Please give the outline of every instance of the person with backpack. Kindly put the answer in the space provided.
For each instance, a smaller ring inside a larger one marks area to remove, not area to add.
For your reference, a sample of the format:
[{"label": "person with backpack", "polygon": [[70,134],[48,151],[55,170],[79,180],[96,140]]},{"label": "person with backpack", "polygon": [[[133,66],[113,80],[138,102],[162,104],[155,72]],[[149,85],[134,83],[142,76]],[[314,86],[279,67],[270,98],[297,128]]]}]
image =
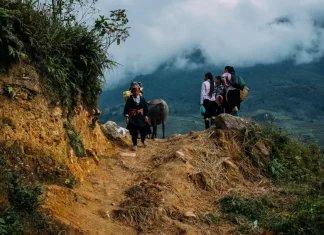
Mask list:
[{"label": "person with backpack", "polygon": [[140,133],[141,139],[141,141],[144,147],[146,147],[145,143],[146,135],[149,134],[148,131],[148,106],[146,101],[144,97],[140,95],[140,86],[134,84],[131,89],[132,95],[128,98],[124,107],[124,115],[126,119],[127,129],[129,130],[132,137],[133,146],[132,150],[136,151],[137,149],[137,139],[138,133]]},{"label": "person with backpack", "polygon": [[214,92],[214,86],[213,75],[209,72],[205,74],[204,81],[202,84],[200,102],[201,106],[204,106],[205,110],[204,117],[205,125],[205,129],[208,129],[210,126],[214,124],[214,120],[216,116],[216,104]]},{"label": "person with backpack", "polygon": [[235,72],[234,68],[230,66],[226,66],[224,69],[224,72],[222,76],[222,79],[226,88],[226,99],[227,103],[226,108],[226,113],[232,114],[234,116],[239,116],[240,104],[241,103],[240,96],[240,89],[239,89],[234,86],[234,82]]},{"label": "person with backpack", "polygon": [[139,87],[140,91],[140,95],[143,96],[144,92],[143,90],[144,90],[143,84],[140,82],[139,82],[133,81],[135,82],[131,82],[128,90],[123,92],[122,95],[123,93],[123,97],[126,102],[127,100],[132,93],[131,91],[133,86],[136,85]]}]

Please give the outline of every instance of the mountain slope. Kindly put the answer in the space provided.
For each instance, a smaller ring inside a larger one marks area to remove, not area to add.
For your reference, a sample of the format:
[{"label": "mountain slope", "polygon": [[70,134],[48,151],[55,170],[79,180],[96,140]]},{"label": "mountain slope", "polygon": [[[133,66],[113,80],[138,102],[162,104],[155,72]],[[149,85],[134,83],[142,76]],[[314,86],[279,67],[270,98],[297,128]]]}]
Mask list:
[{"label": "mountain slope", "polygon": [[[303,121],[302,130],[309,129],[313,132],[319,127],[323,128],[324,103],[324,71],[323,67],[324,59],[315,63],[304,65],[295,65],[289,62],[270,65],[259,65],[249,68],[236,68],[237,74],[241,75],[250,89],[250,93],[247,99],[242,103],[241,114],[246,117],[263,116],[267,113],[272,113],[277,121],[282,116],[293,121]],[[144,95],[147,100],[158,98],[164,99],[168,104],[170,108],[170,113],[173,123],[168,122],[171,127],[167,129],[168,135],[176,133],[185,133],[176,125],[185,125],[191,130],[199,130],[203,129],[201,118],[199,114],[199,103],[200,89],[204,75],[207,71],[211,71],[214,75],[221,74],[223,68],[208,66],[203,68],[192,70],[181,70],[170,67],[163,67],[151,75],[139,76],[133,79],[135,81],[141,81],[144,85]],[[122,92],[128,88],[128,84],[113,89],[104,91],[99,100],[99,106],[102,112],[100,119],[103,123],[111,119],[120,125],[124,125],[124,120],[122,114],[124,103],[122,96]],[[309,132],[301,139],[317,139],[324,145],[324,139],[319,135],[315,136]],[[291,121],[287,122],[279,121],[278,124],[287,129],[286,126]],[[300,124],[299,126],[290,131],[295,132],[299,135]],[[182,120],[184,116],[187,120]]]}]

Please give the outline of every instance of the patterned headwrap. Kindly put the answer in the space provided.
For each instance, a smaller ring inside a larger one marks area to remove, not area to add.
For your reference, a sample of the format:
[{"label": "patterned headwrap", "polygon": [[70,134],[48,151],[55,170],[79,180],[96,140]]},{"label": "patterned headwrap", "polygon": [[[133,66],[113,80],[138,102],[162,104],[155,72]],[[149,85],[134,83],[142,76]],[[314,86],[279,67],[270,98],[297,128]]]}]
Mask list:
[{"label": "patterned headwrap", "polygon": [[135,83],[132,87],[132,90],[138,88],[136,89],[140,89],[141,88],[137,85]]}]

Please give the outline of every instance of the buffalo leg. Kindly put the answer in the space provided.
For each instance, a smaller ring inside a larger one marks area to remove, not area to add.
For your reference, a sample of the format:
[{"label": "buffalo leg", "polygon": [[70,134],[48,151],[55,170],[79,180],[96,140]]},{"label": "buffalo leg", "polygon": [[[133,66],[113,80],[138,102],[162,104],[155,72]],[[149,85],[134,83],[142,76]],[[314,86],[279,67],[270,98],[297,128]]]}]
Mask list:
[{"label": "buffalo leg", "polygon": [[153,136],[150,138],[154,139],[156,136],[156,121],[155,120],[151,120],[151,124],[153,128],[153,131],[151,136]]},{"label": "buffalo leg", "polygon": [[165,123],[163,120],[162,125],[162,130],[163,134],[162,138],[165,139]]},{"label": "buffalo leg", "polygon": [[157,126],[155,121],[153,128],[153,132],[154,138],[157,138]]}]

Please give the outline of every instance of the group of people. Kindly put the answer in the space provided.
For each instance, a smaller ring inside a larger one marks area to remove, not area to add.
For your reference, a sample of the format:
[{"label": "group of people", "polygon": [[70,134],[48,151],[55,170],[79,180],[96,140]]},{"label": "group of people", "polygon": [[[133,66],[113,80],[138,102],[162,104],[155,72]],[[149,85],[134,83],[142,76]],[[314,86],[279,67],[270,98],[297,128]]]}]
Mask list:
[{"label": "group of people", "polygon": [[[204,114],[205,126],[206,130],[210,125],[214,124],[214,120],[220,113],[228,113],[239,117],[240,103],[240,90],[234,87],[233,84],[232,77],[235,73],[234,69],[230,66],[225,66],[223,75],[214,77],[210,72],[206,73],[202,84],[200,104],[203,106],[205,110]],[[137,149],[138,136],[140,135],[141,142],[144,147],[146,146],[145,141],[147,135],[151,133],[150,127],[148,123],[149,122],[148,113],[148,106],[146,101],[142,94],[142,84],[136,82],[131,84],[130,90],[132,94],[126,99],[126,103],[124,109],[124,114],[126,121],[128,131],[129,130],[132,137],[133,146],[133,150]]]},{"label": "group of people", "polygon": [[212,74],[209,72],[205,74],[204,81],[202,84],[201,92],[200,103],[204,108],[204,113],[202,113],[204,118],[205,124],[205,128],[207,129],[214,124],[215,117],[222,113],[227,113],[231,114],[235,116],[239,116],[240,104],[240,90],[232,86],[232,77],[235,72],[232,66],[227,66],[224,68],[224,72],[222,76],[217,76],[214,78]]}]

